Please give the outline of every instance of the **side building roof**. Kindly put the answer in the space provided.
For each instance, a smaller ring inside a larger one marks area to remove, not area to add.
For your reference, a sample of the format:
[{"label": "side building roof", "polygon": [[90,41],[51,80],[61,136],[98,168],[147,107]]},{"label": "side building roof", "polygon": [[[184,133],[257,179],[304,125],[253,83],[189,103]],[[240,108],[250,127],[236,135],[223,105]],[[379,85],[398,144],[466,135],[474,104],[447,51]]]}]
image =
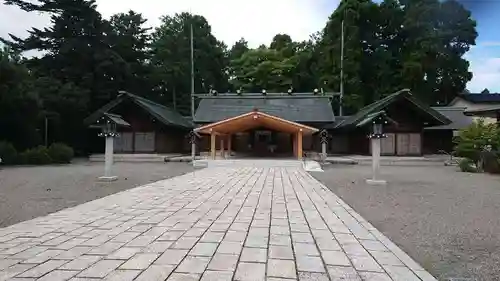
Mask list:
[{"label": "side building roof", "polygon": [[105,113],[107,113],[114,108],[124,101],[129,100],[133,102],[164,124],[164,125],[189,129],[193,128],[192,122],[187,118],[181,115],[176,111],[172,109],[147,99],[130,93],[125,91],[120,91],[120,95],[115,99],[111,101],[93,113],[84,120],[84,123],[88,125],[93,123]]}]

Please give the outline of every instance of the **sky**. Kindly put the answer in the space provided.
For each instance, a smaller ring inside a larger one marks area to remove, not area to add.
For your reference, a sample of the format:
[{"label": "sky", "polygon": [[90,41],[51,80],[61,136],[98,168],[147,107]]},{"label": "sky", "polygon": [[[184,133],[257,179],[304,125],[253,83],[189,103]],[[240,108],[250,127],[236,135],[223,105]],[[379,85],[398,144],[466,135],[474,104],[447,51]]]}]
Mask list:
[{"label": "sky", "polygon": [[[212,31],[217,38],[230,46],[242,37],[246,39],[251,47],[256,47],[262,44],[269,44],[275,34],[282,33],[288,34],[295,40],[306,40],[312,34],[320,30],[324,27],[329,16],[337,7],[339,0],[213,0],[169,0],[165,1],[155,0],[97,0],[97,9],[106,19],[116,13],[132,10],[143,14],[148,20],[147,25],[152,27],[159,26],[161,15],[171,15],[181,12],[190,12],[205,16],[212,27]],[[457,0],[472,12],[473,17],[476,21],[479,35],[476,44],[466,56],[471,65],[470,69],[475,76],[466,87],[472,92],[479,92],[486,88],[493,92],[500,92],[500,34],[495,27],[500,26],[500,18],[496,14],[500,9],[500,0]],[[8,38],[9,33],[22,37],[27,34],[26,30],[34,26],[38,27],[48,25],[48,17],[22,11],[14,6],[8,6],[0,2],[0,37]]]}]

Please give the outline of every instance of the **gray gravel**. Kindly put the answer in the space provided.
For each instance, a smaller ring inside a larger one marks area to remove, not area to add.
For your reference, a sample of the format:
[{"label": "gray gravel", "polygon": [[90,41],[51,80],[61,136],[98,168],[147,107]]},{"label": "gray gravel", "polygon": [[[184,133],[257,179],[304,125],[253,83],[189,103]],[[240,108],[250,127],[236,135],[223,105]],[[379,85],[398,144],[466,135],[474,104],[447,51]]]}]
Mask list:
[{"label": "gray gravel", "polygon": [[17,167],[10,168],[0,167],[0,227],[6,226],[61,210],[65,208],[74,206],[118,192],[152,182],[184,174],[193,171],[193,167],[186,163],[116,163],[113,167],[114,174],[120,177],[116,182],[105,183],[97,181],[97,177],[102,175],[105,163],[96,163],[82,162],[76,164],[61,166]]},{"label": "gray gravel", "polygon": [[365,218],[404,250],[432,274],[441,280],[452,278],[475,278],[471,280],[500,280],[500,177],[483,174],[471,174],[458,172],[455,167],[449,167],[433,164],[429,166],[410,167],[382,166],[383,179],[388,180],[388,186],[370,186],[365,184],[365,179],[370,177],[371,167],[367,165],[349,166],[327,166],[324,173],[310,173],[322,182]]}]

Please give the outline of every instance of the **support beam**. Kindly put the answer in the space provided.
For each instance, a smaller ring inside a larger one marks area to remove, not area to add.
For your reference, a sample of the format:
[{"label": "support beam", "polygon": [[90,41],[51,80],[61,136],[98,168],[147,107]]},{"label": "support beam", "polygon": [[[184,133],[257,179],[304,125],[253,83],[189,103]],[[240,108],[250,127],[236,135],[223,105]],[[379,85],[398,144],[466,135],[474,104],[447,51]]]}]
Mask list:
[{"label": "support beam", "polygon": [[297,152],[297,134],[292,134],[293,150],[293,156],[297,158],[298,157]]},{"label": "support beam", "polygon": [[301,131],[300,130],[297,134],[297,155],[299,160],[301,160],[303,155],[303,132]]},{"label": "support beam", "polygon": [[224,138],[222,135],[220,138],[220,155],[223,160],[225,158],[224,143]]},{"label": "support beam", "polygon": [[232,135],[230,134],[226,137],[228,137],[227,144],[227,148],[229,158],[231,156],[232,142]]},{"label": "support beam", "polygon": [[211,135],[211,157],[214,161],[216,157],[216,136],[215,132],[212,132]]}]

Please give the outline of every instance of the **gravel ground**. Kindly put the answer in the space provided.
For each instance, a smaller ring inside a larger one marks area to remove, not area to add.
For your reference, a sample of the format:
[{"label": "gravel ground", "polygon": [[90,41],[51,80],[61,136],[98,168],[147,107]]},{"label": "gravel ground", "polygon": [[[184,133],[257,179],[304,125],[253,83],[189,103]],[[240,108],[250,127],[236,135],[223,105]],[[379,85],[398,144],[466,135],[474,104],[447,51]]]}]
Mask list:
[{"label": "gravel ground", "polygon": [[382,166],[383,178],[389,181],[387,186],[370,186],[365,184],[365,179],[370,178],[371,167],[367,165],[341,166],[334,165],[325,167],[325,173],[312,173],[312,175],[323,183],[410,255],[432,274],[441,280],[452,278],[475,278],[470,280],[500,280],[500,177],[483,174],[470,174],[458,172],[455,167],[448,167],[435,164],[429,166],[410,167],[406,166]]},{"label": "gravel ground", "polygon": [[184,174],[193,171],[193,167],[186,163],[116,163],[113,167],[114,174],[119,177],[116,182],[105,183],[97,181],[97,177],[103,175],[104,163],[83,162],[64,166],[47,166],[0,168],[0,227],[6,226],[61,210],[128,189],[152,182]]}]

